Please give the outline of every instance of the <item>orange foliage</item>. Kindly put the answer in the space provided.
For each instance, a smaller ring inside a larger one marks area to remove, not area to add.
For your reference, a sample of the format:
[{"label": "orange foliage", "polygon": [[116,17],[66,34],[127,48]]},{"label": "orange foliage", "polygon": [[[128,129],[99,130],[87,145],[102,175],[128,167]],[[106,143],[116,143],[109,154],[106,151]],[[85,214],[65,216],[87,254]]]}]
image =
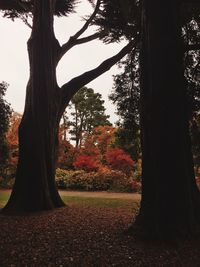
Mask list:
[{"label": "orange foliage", "polygon": [[130,156],[131,155],[126,154],[122,149],[114,148],[112,149],[108,149],[106,155],[106,160],[108,164],[111,168],[115,170],[119,170],[123,172],[128,175],[130,174],[133,168],[133,165],[134,163]]},{"label": "orange foliage", "polygon": [[114,133],[116,130],[114,127],[106,125],[107,126],[101,126],[95,127],[90,135],[86,135],[84,143],[84,147],[82,151],[85,153],[83,154],[93,155],[97,157],[98,156],[101,160],[103,163],[105,160],[105,154],[108,148],[114,141]]},{"label": "orange foliage", "polygon": [[21,121],[22,115],[16,112],[14,112],[10,120],[10,125],[9,129],[7,133],[7,140],[9,148],[9,161],[8,159],[9,164],[14,165],[14,167],[17,163],[18,157],[18,129]]},{"label": "orange foliage", "polygon": [[7,142],[8,142],[10,146],[17,146],[18,144],[18,128],[20,124],[22,116],[20,116],[22,115],[16,112],[14,112],[10,120],[10,125],[7,135]]},{"label": "orange foliage", "polygon": [[73,167],[73,163],[76,153],[76,149],[71,145],[69,141],[65,140],[63,140],[59,142],[58,158],[57,163],[57,167],[65,169],[72,169]]}]

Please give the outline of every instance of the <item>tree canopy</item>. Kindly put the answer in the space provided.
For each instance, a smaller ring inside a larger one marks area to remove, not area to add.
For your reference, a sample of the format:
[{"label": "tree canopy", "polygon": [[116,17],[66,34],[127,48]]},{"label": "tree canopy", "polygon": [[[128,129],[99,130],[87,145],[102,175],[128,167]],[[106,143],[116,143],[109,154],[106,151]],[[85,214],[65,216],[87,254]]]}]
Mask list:
[{"label": "tree canopy", "polygon": [[75,94],[71,100],[70,109],[72,109],[71,116],[71,120],[70,124],[73,128],[69,131],[72,135],[71,139],[76,141],[76,146],[80,145],[80,143],[82,139],[84,134],[86,133],[90,134],[93,128],[98,126],[101,125],[108,125],[112,124],[108,121],[109,116],[105,114],[104,100],[102,100],[102,96],[98,93],[94,93],[94,90],[90,88],[84,87],[83,87]]}]

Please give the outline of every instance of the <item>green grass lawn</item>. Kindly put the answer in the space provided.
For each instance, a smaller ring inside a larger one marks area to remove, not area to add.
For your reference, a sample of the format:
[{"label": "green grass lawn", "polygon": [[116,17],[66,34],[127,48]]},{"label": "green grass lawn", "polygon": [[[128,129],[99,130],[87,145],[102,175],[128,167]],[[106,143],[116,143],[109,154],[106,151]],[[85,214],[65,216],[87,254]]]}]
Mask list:
[{"label": "green grass lawn", "polygon": [[1,191],[0,194],[0,208],[4,207],[7,202],[10,195],[10,192],[8,191]]},{"label": "green grass lawn", "polygon": [[138,202],[134,202],[133,200],[123,199],[116,198],[116,199],[107,198],[89,197],[71,196],[62,196],[63,201],[67,204],[73,204],[84,205],[100,207],[113,208],[123,208],[130,209],[135,208],[138,206]]},{"label": "green grass lawn", "polygon": [[[114,199],[108,198],[88,197],[82,196],[62,196],[63,201],[67,204],[69,205],[74,204],[81,205],[94,206],[99,207],[114,208],[112,209],[119,208],[123,208],[127,210],[134,209],[138,207],[139,203],[138,201],[135,201],[127,199],[118,198]],[[3,208],[6,203],[7,203],[10,193],[9,191],[1,191],[0,194],[0,208]]]}]

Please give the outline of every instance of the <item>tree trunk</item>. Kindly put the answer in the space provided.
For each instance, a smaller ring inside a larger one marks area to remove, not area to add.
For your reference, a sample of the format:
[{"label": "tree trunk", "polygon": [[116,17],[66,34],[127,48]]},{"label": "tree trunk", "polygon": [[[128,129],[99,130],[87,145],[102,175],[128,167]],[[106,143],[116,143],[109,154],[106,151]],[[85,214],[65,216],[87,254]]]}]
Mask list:
[{"label": "tree trunk", "polygon": [[183,68],[183,56],[181,40],[181,29],[179,21],[179,10],[177,1],[143,0],[142,33],[143,42],[141,56],[141,112],[142,166],[142,194],[141,207],[135,223],[147,234],[151,234],[157,237],[166,238],[174,237],[176,235],[185,235],[195,230],[200,222],[200,194],[196,185],[194,176],[193,163],[188,125],[188,118],[186,100],[186,86],[184,81]]},{"label": "tree trunk", "polygon": [[60,117],[59,113],[61,98],[61,91],[57,84],[56,77],[57,54],[59,45],[54,35],[53,24],[54,0],[34,0],[34,16],[32,33],[28,43],[28,48],[30,63],[30,78],[27,87],[27,91],[25,108],[21,124],[19,128],[19,160],[17,168],[16,179],[14,187],[10,198],[3,211],[6,213],[14,213],[35,211],[51,209],[51,208],[63,206],[64,204],[59,195],[55,183],[55,171],[56,153],[58,142],[58,132]]}]

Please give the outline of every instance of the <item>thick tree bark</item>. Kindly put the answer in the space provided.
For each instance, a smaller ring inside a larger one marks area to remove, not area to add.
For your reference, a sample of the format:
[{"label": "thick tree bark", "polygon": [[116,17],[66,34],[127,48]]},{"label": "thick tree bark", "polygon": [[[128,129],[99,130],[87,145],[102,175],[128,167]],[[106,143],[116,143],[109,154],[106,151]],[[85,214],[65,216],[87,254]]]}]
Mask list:
[{"label": "thick tree bark", "polygon": [[60,96],[61,91],[56,82],[56,77],[57,51],[59,47],[58,43],[54,35],[53,28],[53,23],[54,1],[45,0],[41,1],[35,1],[34,6],[34,17],[32,34],[28,42],[28,48],[30,63],[30,78],[27,87],[27,91],[24,115],[19,130],[19,159],[16,176],[16,180],[11,197],[3,212],[14,213],[34,211],[50,209],[64,205],[57,191],[55,183],[55,164],[56,160],[55,156],[58,142],[57,138],[59,123],[59,112]]},{"label": "thick tree bark", "polygon": [[141,56],[141,85],[142,89],[141,96],[141,103],[142,107],[141,114],[141,132],[143,161],[142,168],[142,194],[141,207],[137,218],[135,224],[140,226],[145,233],[154,235],[157,237],[172,237],[175,235],[184,235],[196,230],[200,222],[200,194],[196,185],[195,181],[188,124],[188,118],[186,100],[186,88],[183,73],[183,50],[181,42],[181,30],[179,22],[179,11],[177,1],[143,0],[142,34],[143,42]]},{"label": "thick tree bark", "polygon": [[[19,128],[19,159],[17,169],[15,184],[10,198],[2,213],[21,213],[35,211],[46,210],[65,205],[59,195],[55,183],[55,168],[58,143],[58,135],[59,123],[62,115],[73,95],[82,87],[108,70],[133,48],[135,41],[132,41],[128,44],[117,54],[104,61],[96,68],[90,71],[84,73],[65,84],[61,88],[57,85],[56,76],[56,67],[63,54],[71,47],[76,44],[83,42],[83,38],[75,40],[77,43],[70,44],[70,47],[61,47],[55,37],[53,27],[53,17],[55,4],[56,0],[34,0],[33,24],[31,37],[28,42],[28,48],[30,64],[30,78],[27,87],[25,108],[21,124]],[[75,36],[77,39],[89,25],[91,18]],[[95,10],[92,16],[95,16]]]}]

